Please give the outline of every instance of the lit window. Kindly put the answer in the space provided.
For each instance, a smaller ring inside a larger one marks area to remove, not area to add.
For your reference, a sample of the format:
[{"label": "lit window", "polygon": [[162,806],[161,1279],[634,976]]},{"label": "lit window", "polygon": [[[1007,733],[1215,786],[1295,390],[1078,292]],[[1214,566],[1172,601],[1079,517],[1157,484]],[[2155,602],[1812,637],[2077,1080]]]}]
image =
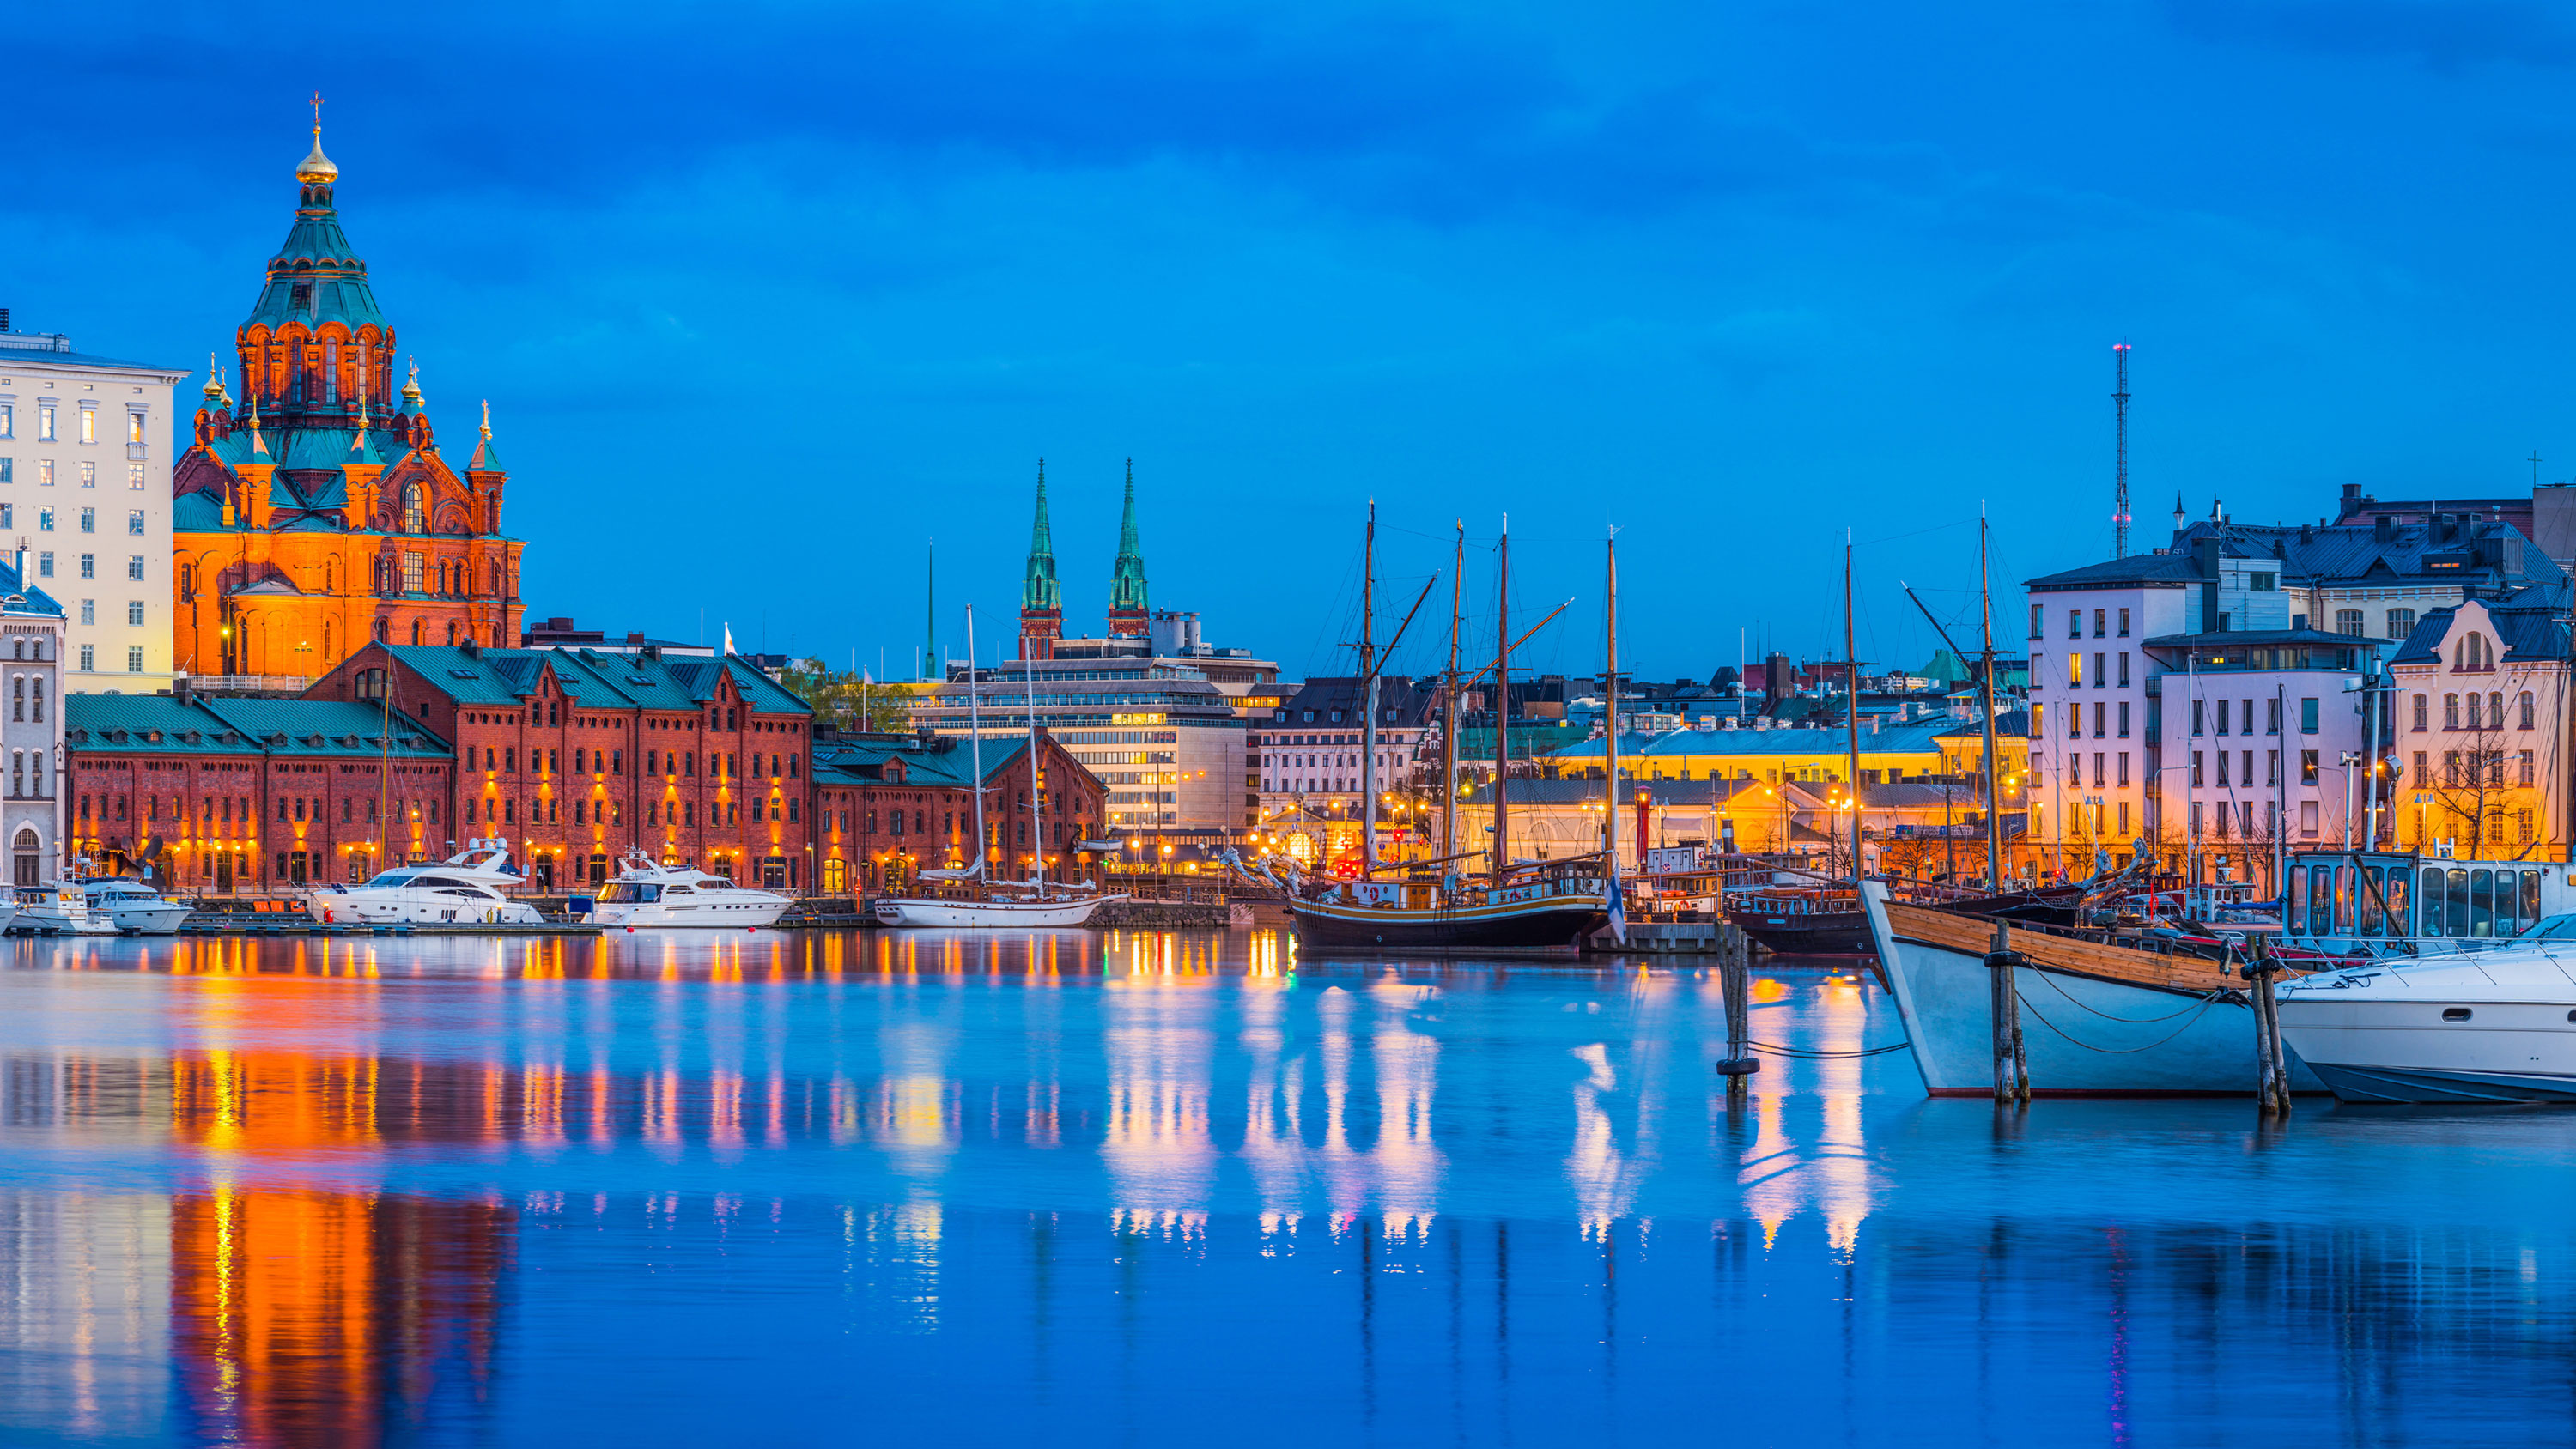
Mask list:
[{"label": "lit window", "polygon": [[81,486],[85,488],[95,488],[97,479],[97,466],[95,460],[84,460],[79,463]]},{"label": "lit window", "polygon": [[129,411],[129,444],[139,445],[145,443],[145,414],[141,411]]},{"label": "lit window", "polygon": [[127,471],[128,489],[134,491],[142,491],[145,487],[145,467],[141,464],[128,464]]},{"label": "lit window", "polygon": [[55,462],[51,459],[41,459],[39,463],[39,486],[52,487],[56,483]]},{"label": "lit window", "polygon": [[14,403],[10,402],[0,401],[0,438],[14,438]]},{"label": "lit window", "polygon": [[[414,481],[406,485],[404,496],[404,531],[414,534],[426,533],[425,498],[420,482]],[[417,592],[419,586],[416,582],[406,586]]]},{"label": "lit window", "polygon": [[94,406],[83,406],[80,410],[80,427],[79,442],[83,444],[93,444],[97,442],[97,414]]},{"label": "lit window", "polygon": [[130,626],[142,626],[145,622],[145,603],[140,600],[133,600],[128,603],[127,621]]},{"label": "lit window", "polygon": [[39,402],[38,436],[36,440],[49,442],[58,441],[56,405],[50,401]]},{"label": "lit window", "polygon": [[[418,593],[423,591],[425,571],[423,554],[408,551],[402,557],[403,581],[402,586],[403,592]],[[416,484],[413,492],[417,492]]]},{"label": "lit window", "polygon": [[139,581],[145,579],[145,556],[139,555],[129,556],[126,577],[130,580]]}]

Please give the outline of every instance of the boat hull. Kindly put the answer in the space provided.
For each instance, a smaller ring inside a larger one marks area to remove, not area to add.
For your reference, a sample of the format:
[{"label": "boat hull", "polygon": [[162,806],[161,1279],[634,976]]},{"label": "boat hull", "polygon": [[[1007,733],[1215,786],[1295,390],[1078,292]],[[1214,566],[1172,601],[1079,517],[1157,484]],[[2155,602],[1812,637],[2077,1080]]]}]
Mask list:
[{"label": "boat hull", "polygon": [[1554,897],[1533,901],[1432,910],[1409,910],[1291,901],[1290,908],[1304,955],[1353,950],[1373,955],[1579,956],[1586,938],[1609,920],[1606,902],[1594,897]]},{"label": "boat hull", "polygon": [[748,929],[773,925],[793,902],[779,898],[760,901],[708,901],[674,905],[666,902],[647,902],[630,905],[601,905],[594,907],[591,919],[598,925],[630,929],[693,928]]},{"label": "boat hull", "polygon": [[[2377,1103],[2507,1103],[2576,1102],[2576,1032],[2566,1002],[2450,1001],[2428,993],[2420,1000],[2351,999],[2339,993],[2291,991],[2281,997],[2283,1040],[2342,1101]],[[2463,1006],[2473,1009],[2470,1021],[2445,1023],[2442,1011]]]},{"label": "boat hull", "polygon": [[94,917],[105,917],[117,931],[132,935],[175,935],[193,911],[187,905],[163,901],[149,902],[112,902],[90,907]]},{"label": "boat hull", "polygon": [[1756,911],[1729,915],[1729,919],[1748,937],[1767,950],[1781,955],[1868,955],[1875,949],[1866,914],[1858,911],[1806,915],[1766,916]]},{"label": "boat hull", "polygon": [[[2023,1042],[2033,1096],[2250,1096],[2258,1087],[2254,1025],[2244,992],[2228,986],[2218,963],[2195,957],[2170,957],[2005,926],[2009,947],[2027,960],[2014,971]],[[1936,1096],[1991,1096],[1995,1073],[1989,971],[1984,962],[1997,922],[1885,901],[1883,886],[1864,891],[1876,948],[1928,1092]],[[2322,1091],[2325,1084],[2294,1062],[2292,1090]]]},{"label": "boat hull", "polygon": [[1008,930],[1082,927],[1102,904],[1127,898],[1123,895],[1072,900],[986,901],[955,901],[932,898],[880,898],[873,904],[878,925],[893,928],[1003,929]]},{"label": "boat hull", "polygon": [[379,891],[356,890],[330,894],[316,894],[308,898],[307,914],[322,924],[355,925],[434,924],[543,925],[544,916],[527,902],[478,900],[427,890],[392,889]]}]

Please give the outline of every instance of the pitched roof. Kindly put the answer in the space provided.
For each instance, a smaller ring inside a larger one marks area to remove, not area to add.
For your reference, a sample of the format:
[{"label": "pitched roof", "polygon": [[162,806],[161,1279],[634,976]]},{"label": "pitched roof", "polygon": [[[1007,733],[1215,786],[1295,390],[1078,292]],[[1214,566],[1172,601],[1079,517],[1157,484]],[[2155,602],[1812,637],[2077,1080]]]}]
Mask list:
[{"label": "pitched roof", "polygon": [[72,694],[62,697],[67,743],[78,749],[180,754],[236,754],[263,752],[367,758],[446,759],[453,753],[447,743],[421,724],[396,711],[391,718],[391,739],[387,741],[385,715],[379,706],[338,701],[195,697],[184,703],[169,694],[133,695]]},{"label": "pitched roof", "polygon": [[[2490,608],[2486,611],[2499,640],[2505,647],[2504,662],[2559,662],[2569,657],[2568,630],[2547,609]],[[2391,664],[2440,663],[2440,646],[2451,625],[2456,608],[2440,608],[2424,613],[2404,643],[2390,659]]]},{"label": "pitched roof", "polygon": [[741,659],[658,658],[588,649],[492,649],[437,645],[398,646],[383,646],[403,663],[461,703],[510,705],[535,692],[540,675],[550,667],[564,692],[598,707],[693,711],[715,697],[719,680],[730,677],[749,708],[762,713],[811,714],[810,707]]}]

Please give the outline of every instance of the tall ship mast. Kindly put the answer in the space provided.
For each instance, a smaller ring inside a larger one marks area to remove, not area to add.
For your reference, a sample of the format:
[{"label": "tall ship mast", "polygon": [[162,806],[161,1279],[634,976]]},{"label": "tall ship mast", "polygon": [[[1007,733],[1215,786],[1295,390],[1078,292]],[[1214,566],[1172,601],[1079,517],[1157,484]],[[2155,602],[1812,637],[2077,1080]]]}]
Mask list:
[{"label": "tall ship mast", "polygon": [[[1497,610],[1495,819],[1487,869],[1479,879],[1444,868],[1477,853],[1457,849],[1454,800],[1444,802],[1448,858],[1380,868],[1371,841],[1366,870],[1357,880],[1316,880],[1292,895],[1289,904],[1304,954],[1311,959],[1332,953],[1493,956],[1578,954],[1587,938],[1610,918],[1610,881],[1599,851],[1556,861],[1513,864],[1508,847],[1508,673],[1511,642],[1506,601]],[[1363,819],[1374,832],[1376,678],[1398,637],[1380,650],[1371,619],[1363,618],[1364,697],[1368,715],[1363,783],[1370,795]],[[1454,766],[1458,684],[1455,663],[1458,586],[1453,578],[1452,664],[1445,692],[1448,725],[1444,756]],[[1365,550],[1364,617],[1374,604],[1374,505]],[[1507,602],[1507,537],[1497,580]],[[1454,796],[1454,784],[1444,781],[1444,795]]]}]

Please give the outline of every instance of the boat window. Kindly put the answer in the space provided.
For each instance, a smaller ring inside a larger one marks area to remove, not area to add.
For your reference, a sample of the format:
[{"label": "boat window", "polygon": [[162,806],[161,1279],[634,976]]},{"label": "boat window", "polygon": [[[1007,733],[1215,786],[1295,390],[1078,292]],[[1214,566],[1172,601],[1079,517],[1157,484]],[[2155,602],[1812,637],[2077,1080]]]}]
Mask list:
[{"label": "boat window", "polygon": [[2467,934],[2474,938],[2491,937],[2494,933],[2494,909],[2493,872],[2487,869],[2477,869],[2470,873],[2469,928]]},{"label": "boat window", "polygon": [[675,883],[666,887],[666,893],[670,895],[681,895],[695,893],[693,888],[688,885]]},{"label": "boat window", "polygon": [[2333,874],[2330,867],[2319,863],[2310,869],[2310,894],[2308,904],[2308,914],[2312,933],[2319,935],[2330,934],[2333,920]]},{"label": "boat window", "polygon": [[393,887],[407,884],[414,879],[416,872],[405,870],[388,870],[377,875],[366,883],[370,887]]},{"label": "boat window", "polygon": [[2379,872],[2376,867],[2365,864],[2358,867],[2359,875],[2355,891],[2356,931],[2361,936],[2374,936],[2382,933],[2383,919]]},{"label": "boat window", "polygon": [[2470,1020],[2472,1016],[2471,1009],[2463,1007],[2451,1007],[2443,1010],[2442,1019],[2447,1022],[2464,1022]]},{"label": "boat window", "polygon": [[2287,918],[2285,922],[2286,932],[2291,935],[2304,935],[2307,916],[2305,895],[2310,869],[2307,865],[2292,866],[2286,900]]},{"label": "boat window", "polygon": [[2576,914],[2560,914],[2541,919],[2514,939],[2526,942],[2555,941],[2576,941]]},{"label": "boat window", "polygon": [[2421,882],[2423,893],[2420,899],[2421,918],[2418,933],[2429,938],[2445,935],[2445,908],[2444,871],[2436,866],[2423,869]]},{"label": "boat window", "polygon": [[2520,925],[2516,915],[2519,896],[2518,884],[2519,872],[2511,870],[2496,871],[2495,917],[2493,935],[2499,938],[2508,938],[2518,933]]},{"label": "boat window", "polygon": [[2389,867],[2386,872],[2387,935],[2398,937],[2411,935],[2409,914],[2411,869],[2403,865]]},{"label": "boat window", "polygon": [[2351,934],[2355,924],[2355,867],[2350,861],[2342,861],[2335,866],[2335,928],[2339,934]]},{"label": "boat window", "polygon": [[2537,920],[2540,914],[2541,884],[2541,871],[2527,871],[2522,874],[2519,918],[2526,921]]},{"label": "boat window", "polygon": [[2455,868],[2448,870],[2445,882],[2446,901],[2445,914],[2445,934],[2455,938],[2469,935],[2470,907],[2469,872],[2464,868]]}]

